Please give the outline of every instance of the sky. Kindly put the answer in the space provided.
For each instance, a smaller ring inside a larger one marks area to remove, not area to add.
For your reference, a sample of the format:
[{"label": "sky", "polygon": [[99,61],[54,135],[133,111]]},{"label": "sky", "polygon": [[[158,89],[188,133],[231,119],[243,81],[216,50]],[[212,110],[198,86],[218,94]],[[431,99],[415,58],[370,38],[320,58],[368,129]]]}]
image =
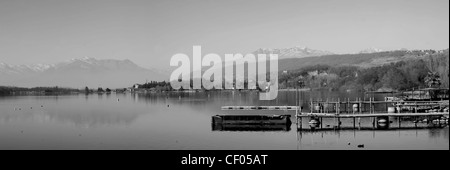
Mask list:
[{"label": "sky", "polygon": [[192,56],[192,46],[201,45],[203,54],[214,53],[222,55],[228,53],[249,53],[261,48],[286,48],[298,46],[306,46],[313,49],[325,50],[337,53],[353,53],[373,47],[385,50],[408,49],[434,49],[439,50],[449,48],[449,0],[443,0],[244,0],[92,0],[0,0],[0,62],[14,65],[25,64],[54,64],[76,58],[91,57],[99,59],[128,59],[146,68],[169,68],[170,59],[174,54],[183,53]]}]

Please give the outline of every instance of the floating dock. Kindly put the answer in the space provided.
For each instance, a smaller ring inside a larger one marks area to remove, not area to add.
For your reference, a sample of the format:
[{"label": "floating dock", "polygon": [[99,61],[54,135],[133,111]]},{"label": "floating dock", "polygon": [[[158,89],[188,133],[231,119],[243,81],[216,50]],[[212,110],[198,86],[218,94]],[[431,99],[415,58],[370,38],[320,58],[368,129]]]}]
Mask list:
[{"label": "floating dock", "polygon": [[289,125],[292,123],[290,119],[291,115],[276,115],[272,116],[262,115],[217,115],[212,117],[212,124],[233,125],[284,125],[288,124]]},{"label": "floating dock", "polygon": [[298,106],[222,106],[222,110],[257,110],[263,110],[280,111],[293,111],[300,110],[300,107]]}]

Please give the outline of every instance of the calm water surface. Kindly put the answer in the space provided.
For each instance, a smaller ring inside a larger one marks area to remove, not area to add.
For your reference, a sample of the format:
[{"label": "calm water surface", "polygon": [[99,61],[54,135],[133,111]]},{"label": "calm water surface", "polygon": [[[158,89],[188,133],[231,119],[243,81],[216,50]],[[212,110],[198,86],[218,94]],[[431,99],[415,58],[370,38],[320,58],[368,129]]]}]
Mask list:
[{"label": "calm water surface", "polygon": [[[219,114],[289,114],[294,115],[294,112],[265,112],[221,111],[220,107],[226,105],[296,105],[296,92],[280,92],[276,101],[258,101],[258,93],[252,92],[213,92],[211,93],[189,93],[137,94],[105,94],[54,96],[20,96],[0,97],[0,149],[183,149],[279,149],[283,150],[340,149],[432,149],[449,150],[449,134],[448,127],[419,129],[397,129],[383,130],[371,129],[371,119],[362,119],[361,130],[320,131],[322,130],[311,131],[305,119],[302,131],[298,131],[295,123],[281,131],[217,131],[211,124],[211,116]],[[302,92],[298,95],[307,110],[307,101],[311,98],[341,98],[370,97],[363,94],[339,92]],[[344,126],[352,127],[352,120],[342,120]],[[329,125],[333,126],[334,120],[324,120],[323,126]],[[402,122],[402,127],[415,127],[411,122]],[[364,144],[365,148],[357,148],[358,144]],[[384,96],[378,94],[377,99],[382,100]],[[397,127],[395,119],[391,127]],[[420,127],[428,127],[424,123]],[[296,122],[293,116],[291,121]]]}]

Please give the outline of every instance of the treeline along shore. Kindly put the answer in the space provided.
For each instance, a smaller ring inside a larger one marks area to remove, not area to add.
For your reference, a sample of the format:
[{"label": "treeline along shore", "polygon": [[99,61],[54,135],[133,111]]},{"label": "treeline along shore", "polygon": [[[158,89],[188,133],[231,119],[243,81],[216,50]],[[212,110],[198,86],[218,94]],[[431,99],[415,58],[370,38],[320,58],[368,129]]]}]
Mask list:
[{"label": "treeline along shore", "polygon": [[54,87],[34,87],[32,88],[16,87],[0,86],[0,95],[20,95],[39,94],[66,94],[79,93],[80,91],[79,89],[67,88],[61,88],[56,86]]},{"label": "treeline along shore", "polygon": [[[361,91],[371,91],[388,92],[403,91],[411,89],[424,88],[449,88],[449,50],[435,51],[430,50],[428,51],[421,51],[399,51],[385,52],[370,54],[361,54],[315,57],[295,60],[298,61],[305,61],[296,64],[293,62],[287,62],[290,64],[294,63],[294,67],[291,65],[287,67],[281,64],[280,68],[285,70],[279,70],[279,89],[301,89],[342,91],[346,90]],[[112,89],[99,87],[94,89],[87,87],[81,89],[54,87],[40,87],[28,88],[0,86],[0,95],[33,94],[60,94],[83,93],[90,93],[133,92],[154,92],[185,91],[190,89],[185,89],[175,90],[171,87],[170,82],[162,81],[163,82],[152,81],[140,84],[131,84],[136,82],[130,82],[130,87],[116,89]],[[244,86],[247,87],[248,82],[244,82]],[[223,83],[236,83],[223,81]],[[204,89],[195,91],[206,91]],[[258,86],[256,90],[261,90]]]}]

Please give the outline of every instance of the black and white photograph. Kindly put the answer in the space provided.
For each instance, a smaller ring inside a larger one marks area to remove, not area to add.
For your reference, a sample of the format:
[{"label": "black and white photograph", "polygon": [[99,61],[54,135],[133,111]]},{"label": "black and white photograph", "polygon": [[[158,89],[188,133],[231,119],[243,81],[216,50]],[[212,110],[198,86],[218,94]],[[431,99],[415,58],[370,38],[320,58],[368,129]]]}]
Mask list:
[{"label": "black and white photograph", "polygon": [[310,150],[449,150],[449,0],[0,0],[0,150],[119,150],[250,151],[244,155],[226,155],[219,157],[191,154],[177,157],[172,161],[182,165],[213,167],[219,164],[253,164],[262,165],[274,159],[274,154],[252,154],[252,151],[270,150],[305,151]]}]

